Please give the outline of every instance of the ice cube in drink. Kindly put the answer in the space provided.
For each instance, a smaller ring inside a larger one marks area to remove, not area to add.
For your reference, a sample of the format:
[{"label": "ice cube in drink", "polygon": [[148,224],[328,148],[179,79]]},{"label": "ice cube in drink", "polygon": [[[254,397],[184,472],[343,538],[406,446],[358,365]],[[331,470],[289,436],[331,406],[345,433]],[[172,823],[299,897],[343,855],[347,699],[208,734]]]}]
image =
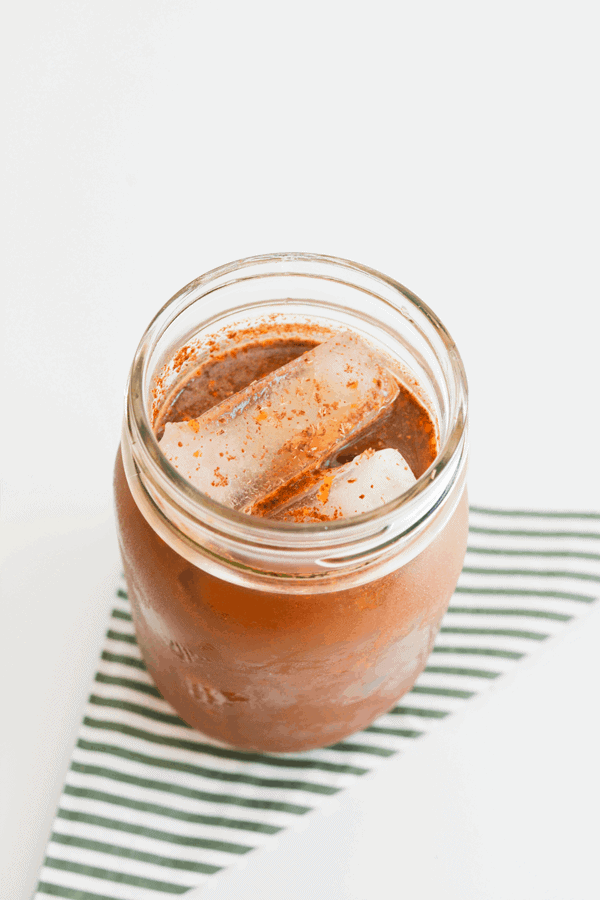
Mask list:
[{"label": "ice cube in drink", "polygon": [[378,451],[367,450],[350,462],[336,468],[323,468],[317,473],[307,489],[302,491],[273,512],[272,518],[285,521],[308,522],[326,521],[356,515],[376,508],[392,500],[404,492],[416,482],[415,476],[401,453],[390,448]]},{"label": "ice cube in drink", "polygon": [[243,511],[308,470],[318,468],[327,457],[379,417],[393,402],[398,394],[398,383],[389,369],[389,362],[383,354],[355,334],[343,333],[321,344],[230,397],[198,418],[184,422],[166,423],[160,446],[174,467],[198,489],[224,504]]}]

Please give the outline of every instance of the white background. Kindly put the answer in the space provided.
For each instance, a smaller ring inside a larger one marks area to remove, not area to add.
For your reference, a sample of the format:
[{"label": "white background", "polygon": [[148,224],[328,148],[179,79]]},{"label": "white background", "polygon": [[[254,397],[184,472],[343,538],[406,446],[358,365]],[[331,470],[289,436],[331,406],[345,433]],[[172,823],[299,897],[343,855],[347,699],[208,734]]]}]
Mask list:
[{"label": "white background", "polygon": [[[463,355],[471,386],[471,498],[482,505],[600,510],[598,473],[599,217],[598,52],[594,2],[273,3],[272,2],[13,2],[3,15],[3,208],[2,489],[5,561],[2,592],[0,670],[3,712],[0,730],[0,898],[22,900],[30,897],[103,632],[112,579],[119,566],[111,509],[111,471],[119,434],[124,383],[135,346],[152,315],[180,287],[208,269],[245,255],[300,249],[356,259],[402,281],[433,307],[451,331]],[[312,823],[303,835],[285,835],[276,851],[250,858],[245,869],[218,878],[208,894],[214,900],[427,898],[559,900],[597,896],[598,696],[600,617],[597,610],[486,698],[343,799],[337,812]]]}]

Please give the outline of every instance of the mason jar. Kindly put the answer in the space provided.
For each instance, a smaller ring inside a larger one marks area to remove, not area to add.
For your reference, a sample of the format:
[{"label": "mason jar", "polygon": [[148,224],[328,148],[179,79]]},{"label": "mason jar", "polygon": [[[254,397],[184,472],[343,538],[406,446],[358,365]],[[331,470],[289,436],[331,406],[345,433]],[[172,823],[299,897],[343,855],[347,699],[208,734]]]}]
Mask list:
[{"label": "mason jar", "polygon": [[[265,752],[291,752],[330,745],[365,727],[396,704],[423,670],[462,567],[466,545],[468,512],[465,482],[467,451],[467,386],[462,362],[451,336],[433,312],[403,285],[365,266],[326,256],[292,253],[246,258],[206,273],[178,292],[151,321],[135,354],[128,384],[121,445],[116,461],[115,490],[119,538],[138,643],[148,670],[164,697],[187,723],[210,739],[226,746]],[[437,456],[407,491],[368,513],[322,522],[290,522],[254,516],[226,507],[195,488],[169,461],[159,446],[160,429],[186,383],[215,357],[234,359],[251,334],[271,342],[283,334],[300,343],[310,332],[312,342],[349,329],[395,361],[405,383],[429,411],[437,432]]]}]

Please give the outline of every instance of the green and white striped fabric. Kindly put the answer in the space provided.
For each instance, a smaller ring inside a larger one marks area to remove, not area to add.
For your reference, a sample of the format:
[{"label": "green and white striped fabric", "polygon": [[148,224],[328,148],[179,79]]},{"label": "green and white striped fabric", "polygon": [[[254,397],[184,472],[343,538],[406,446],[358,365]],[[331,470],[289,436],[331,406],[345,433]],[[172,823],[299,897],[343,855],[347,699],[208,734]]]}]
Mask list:
[{"label": "green and white striped fabric", "polygon": [[425,734],[517,666],[518,662],[586,611],[598,596],[600,580],[600,514],[493,510],[471,507],[469,546],[463,572],[426,669],[401,703],[361,733],[326,749],[281,756],[227,750],[207,743],[176,716],[154,687],[139,654],[124,589],[119,589],[92,691],[76,743],[34,898],[60,897],[75,900],[157,900],[184,893],[274,839],[284,829],[300,826],[308,813],[331,803],[336,794]]}]

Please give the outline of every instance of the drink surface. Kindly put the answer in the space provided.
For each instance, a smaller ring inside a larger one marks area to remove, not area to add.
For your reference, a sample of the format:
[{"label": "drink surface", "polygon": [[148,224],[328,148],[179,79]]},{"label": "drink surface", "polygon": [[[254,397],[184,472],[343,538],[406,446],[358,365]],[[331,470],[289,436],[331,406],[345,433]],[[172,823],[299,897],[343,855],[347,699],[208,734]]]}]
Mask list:
[{"label": "drink surface", "polygon": [[[331,744],[367,725],[393,705],[411,687],[426,662],[461,569],[467,535],[467,506],[464,494],[448,524],[420,554],[405,565],[364,585],[307,595],[282,587],[280,594],[253,589],[221,579],[192,564],[161,539],[138,510],[129,489],[119,453],[114,477],[121,547],[139,643],[149,670],[164,696],[190,725],[223,744],[247,749],[276,752],[296,751]],[[281,338],[253,342],[205,363],[178,385],[170,406],[157,418],[157,437],[167,423],[196,418],[250,383],[264,377],[314,347],[316,341]],[[391,407],[370,427],[339,448],[326,464],[336,468],[370,449],[394,448],[401,452],[417,478],[433,463],[437,452],[436,426],[424,403],[399,380],[398,393]]]},{"label": "drink surface", "polygon": [[[162,436],[165,423],[196,419],[234,394],[241,391],[253,382],[262,379],[317,346],[316,342],[282,338],[264,343],[258,341],[208,362],[179,386],[176,398],[159,419],[158,437]],[[398,392],[396,398],[383,414],[334,452],[328,460],[327,465],[333,467],[345,464],[368,449],[379,450],[391,448],[400,451],[417,479],[434,460],[437,453],[436,429],[431,416],[423,403],[403,383],[398,372]]]}]

